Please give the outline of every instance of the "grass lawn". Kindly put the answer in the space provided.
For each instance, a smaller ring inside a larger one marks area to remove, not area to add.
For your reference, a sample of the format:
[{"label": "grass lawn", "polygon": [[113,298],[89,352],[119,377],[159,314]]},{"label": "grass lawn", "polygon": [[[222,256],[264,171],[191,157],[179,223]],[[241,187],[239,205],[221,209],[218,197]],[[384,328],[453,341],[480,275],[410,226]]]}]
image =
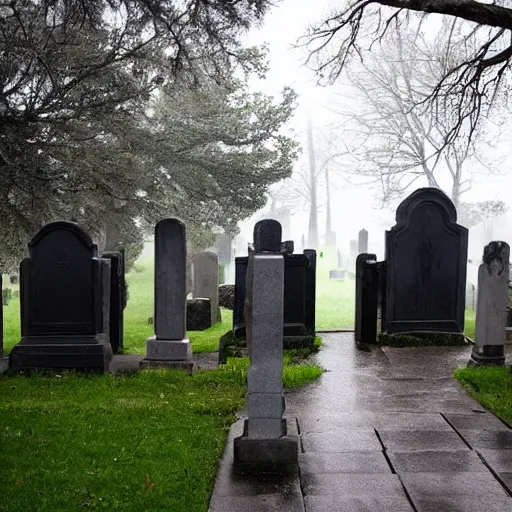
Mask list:
[{"label": "grass lawn", "polygon": [[463,385],[473,397],[477,400],[485,407],[499,416],[507,422],[512,424],[512,372],[510,366],[504,367],[461,368],[455,371],[454,375]]}]

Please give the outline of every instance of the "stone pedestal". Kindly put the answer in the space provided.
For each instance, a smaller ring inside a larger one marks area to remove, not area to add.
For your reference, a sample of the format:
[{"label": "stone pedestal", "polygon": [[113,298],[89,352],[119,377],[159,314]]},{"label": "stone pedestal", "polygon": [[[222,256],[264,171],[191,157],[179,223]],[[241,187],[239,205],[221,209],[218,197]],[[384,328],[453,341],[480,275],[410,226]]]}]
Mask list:
[{"label": "stone pedestal", "polygon": [[[234,460],[237,465],[264,467],[270,466],[283,467],[298,464],[298,439],[287,436],[286,421],[283,417],[285,406],[282,384],[283,346],[284,278],[284,257],[280,254],[266,252],[261,254],[256,254],[251,251],[248,261],[245,306],[244,313],[250,361],[248,376],[248,420],[246,421],[243,435],[234,440]],[[275,239],[260,223],[255,230],[255,247],[265,247],[264,241],[259,239],[260,234],[268,240]]]}]

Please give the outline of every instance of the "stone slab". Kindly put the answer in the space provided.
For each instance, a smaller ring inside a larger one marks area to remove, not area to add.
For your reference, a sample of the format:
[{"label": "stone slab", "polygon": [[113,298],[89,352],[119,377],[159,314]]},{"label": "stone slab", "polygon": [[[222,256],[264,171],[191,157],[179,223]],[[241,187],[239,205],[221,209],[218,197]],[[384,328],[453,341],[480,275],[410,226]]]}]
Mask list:
[{"label": "stone slab", "polygon": [[504,512],[512,509],[512,498],[502,497],[492,497],[480,498],[473,496],[431,496],[413,501],[418,512]]},{"label": "stone slab", "polygon": [[353,431],[340,431],[335,434],[321,433],[307,433],[301,435],[302,445],[305,452],[341,452],[364,451],[381,451],[382,447],[375,433],[369,431],[365,432]]},{"label": "stone slab", "polygon": [[478,449],[478,452],[493,469],[494,471],[499,472],[507,472],[512,471],[512,450],[508,450]]},{"label": "stone slab", "polygon": [[412,512],[413,508],[405,496],[387,497],[372,496],[360,497],[345,497],[324,495],[326,496],[306,496],[304,500],[306,512],[397,512]]},{"label": "stone slab", "polygon": [[296,466],[298,462],[298,438],[293,436],[285,436],[275,439],[254,439],[243,436],[234,439],[234,456],[235,464],[240,465],[265,465],[269,466],[276,465],[276,467],[290,465]]},{"label": "stone slab", "polygon": [[479,473],[465,472],[421,473],[411,473],[404,472],[399,475],[414,503],[415,502],[425,497],[468,496],[480,498],[507,497],[507,494],[503,488],[490,472],[486,471]]},{"label": "stone slab", "polygon": [[468,446],[465,444],[455,432],[441,431],[417,431],[413,430],[409,431],[395,430],[379,430],[379,435],[387,450],[400,452],[422,450],[469,450]]},{"label": "stone slab", "polygon": [[458,430],[494,430],[503,431],[506,427],[503,422],[491,413],[472,413],[468,414],[447,414],[445,415],[448,421]]},{"label": "stone slab", "polygon": [[176,340],[166,340],[156,339],[155,337],[147,338],[146,349],[146,360],[171,361],[190,361],[192,357],[192,351],[190,342],[187,338],[180,341]]},{"label": "stone slab", "polygon": [[456,451],[430,451],[408,452],[388,452],[388,456],[395,471],[400,474],[403,472],[459,472],[485,472],[487,468],[475,452],[468,450],[458,450]]},{"label": "stone slab", "polygon": [[290,493],[258,494],[251,496],[222,496],[214,495],[211,500],[208,512],[224,512],[233,511],[256,512],[305,512],[301,491]]},{"label": "stone slab", "polygon": [[334,474],[330,473],[326,474],[316,473],[318,474],[306,474],[301,477],[301,484],[304,496],[325,496],[327,495],[346,498],[352,497],[358,497],[365,498],[369,496],[388,497],[405,497],[402,485],[397,475],[386,473],[378,474],[372,473]]},{"label": "stone slab", "polygon": [[488,431],[464,430],[459,432],[470,445],[474,449],[489,449],[493,450],[512,449],[512,430],[504,430],[500,431],[494,431],[496,430]]},{"label": "stone slab", "polygon": [[351,452],[329,453],[308,452],[299,454],[299,462],[301,475],[309,474],[324,473],[391,473],[391,469],[382,451],[373,451],[369,452]]},{"label": "stone slab", "polygon": [[375,413],[373,420],[373,426],[379,430],[383,429],[394,430],[415,430],[419,431],[423,430],[430,431],[452,431],[450,425],[446,422],[441,414],[437,413],[419,413],[397,412],[389,412],[385,413]]}]

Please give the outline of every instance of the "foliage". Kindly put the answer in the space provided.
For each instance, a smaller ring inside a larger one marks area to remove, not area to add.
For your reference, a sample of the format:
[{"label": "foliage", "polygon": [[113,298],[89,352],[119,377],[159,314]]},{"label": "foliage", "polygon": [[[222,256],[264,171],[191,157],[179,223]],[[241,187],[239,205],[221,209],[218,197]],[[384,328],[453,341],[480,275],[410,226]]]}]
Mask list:
[{"label": "foliage", "polygon": [[[116,249],[120,242],[137,245],[158,218],[178,213],[190,224],[190,232],[210,232],[213,226],[231,230],[238,219],[260,207],[260,193],[271,183],[289,175],[295,151],[293,141],[277,133],[293,111],[294,93],[285,89],[282,101],[247,93],[247,81],[253,72],[261,76],[265,73],[265,57],[259,49],[240,49],[239,32],[260,19],[267,6],[265,1],[247,0],[233,3],[124,0],[42,1],[18,0],[2,10],[0,41],[0,83],[3,92],[0,103],[0,165],[2,172],[0,187],[2,221],[0,228],[2,243],[0,263],[4,269],[20,260],[28,238],[46,221],[60,218],[77,221],[93,235],[101,248]],[[242,182],[244,195],[233,192]]]},{"label": "foliage", "polygon": [[340,107],[331,107],[340,117],[340,121],[334,124],[341,130],[340,139],[347,150],[339,153],[340,166],[346,168],[349,160],[349,169],[358,180],[362,175],[365,181],[381,188],[383,204],[399,199],[411,188],[422,184],[441,189],[440,173],[449,178],[449,194],[458,208],[461,196],[472,187],[472,169],[476,166],[487,166],[488,171],[495,169],[483,161],[484,127],[474,134],[471,142],[464,138],[448,140],[452,112],[448,109],[439,109],[424,103],[428,93],[449,67],[466,58],[468,49],[462,50],[449,27],[444,26],[433,41],[424,30],[408,31],[403,29],[397,34],[392,33],[369,51],[364,53],[360,63],[351,65],[346,72],[351,88],[349,93],[351,98],[359,98],[359,101],[348,101],[348,94],[344,95]]},{"label": "foliage", "polygon": [[464,368],[456,370],[454,375],[464,386],[475,399],[479,401],[482,405],[512,425],[512,372],[510,367],[482,367],[480,368]]},{"label": "foliage", "polygon": [[470,228],[488,219],[494,218],[507,212],[509,207],[501,200],[489,200],[473,203],[468,203],[464,202],[460,203],[457,210],[458,214],[458,223],[468,228]]},{"label": "foliage", "polygon": [[320,80],[332,83],[337,80],[347,64],[363,54],[391,30],[404,33],[411,27],[422,27],[433,14],[440,14],[454,40],[459,40],[461,48],[469,50],[464,59],[451,62],[429,90],[425,101],[438,108],[452,112],[445,141],[450,142],[459,137],[471,139],[482,115],[486,115],[497,99],[501,97],[506,98],[511,65],[512,49],[509,31],[512,27],[512,11],[507,2],[487,3],[478,1],[440,0],[433,2],[429,0],[378,0],[374,1],[352,0],[337,7],[318,24],[310,29],[305,39],[311,50],[309,61],[318,73]]}]

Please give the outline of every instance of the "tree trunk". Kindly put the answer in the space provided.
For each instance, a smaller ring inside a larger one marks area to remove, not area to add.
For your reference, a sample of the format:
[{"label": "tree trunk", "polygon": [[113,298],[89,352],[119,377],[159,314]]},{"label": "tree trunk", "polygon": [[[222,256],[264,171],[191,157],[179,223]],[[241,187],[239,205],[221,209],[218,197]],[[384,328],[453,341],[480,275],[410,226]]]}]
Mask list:
[{"label": "tree trunk", "polygon": [[318,250],[318,213],[317,194],[316,171],[315,155],[313,139],[311,113],[308,111],[307,135],[308,137],[308,149],[310,173],[310,210],[308,236],[308,248]]}]

